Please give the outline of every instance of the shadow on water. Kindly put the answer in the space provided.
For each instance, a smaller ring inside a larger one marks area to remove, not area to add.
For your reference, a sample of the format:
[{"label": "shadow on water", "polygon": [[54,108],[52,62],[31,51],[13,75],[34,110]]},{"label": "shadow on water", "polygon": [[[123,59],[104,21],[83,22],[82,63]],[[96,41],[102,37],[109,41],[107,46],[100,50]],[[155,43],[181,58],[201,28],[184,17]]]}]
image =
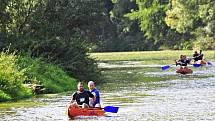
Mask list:
[{"label": "shadow on water", "polygon": [[3,107],[4,104],[0,104],[0,120],[26,120],[30,121],[39,120],[54,120],[71,121],[75,120],[86,121],[90,120],[109,121],[128,121],[139,120],[143,121],[148,120],[156,121],[165,120],[171,121],[174,120],[178,121],[185,120],[215,120],[215,67],[192,68],[194,72],[193,74],[183,75],[177,74],[175,73],[176,67],[173,67],[165,71],[161,70],[162,65],[145,65],[141,62],[137,61],[122,61],[118,62],[117,61],[109,63],[100,63],[100,67],[105,78],[104,83],[98,86],[98,88],[101,92],[101,96],[102,106],[119,106],[119,112],[115,114],[113,113],[106,113],[107,116],[101,117],[80,117],[73,119],[68,119],[65,114],[66,104],[71,98],[71,92],[68,94],[58,94],[46,97],[35,98],[29,101],[19,102],[20,104],[5,103],[8,105],[12,105]]}]

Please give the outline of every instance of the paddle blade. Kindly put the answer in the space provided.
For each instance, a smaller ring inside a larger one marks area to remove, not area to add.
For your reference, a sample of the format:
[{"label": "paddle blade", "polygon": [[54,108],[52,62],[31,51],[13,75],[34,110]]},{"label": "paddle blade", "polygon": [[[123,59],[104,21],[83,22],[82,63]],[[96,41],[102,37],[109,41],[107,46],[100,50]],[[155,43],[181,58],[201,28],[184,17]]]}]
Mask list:
[{"label": "paddle blade", "polygon": [[212,65],[212,63],[211,62],[207,62],[208,65]]},{"label": "paddle blade", "polygon": [[200,67],[202,65],[200,64],[193,64],[194,67]]},{"label": "paddle blade", "polygon": [[171,67],[168,65],[165,66],[164,67],[163,65],[162,70],[166,70]]},{"label": "paddle blade", "polygon": [[105,108],[104,106],[104,111],[106,112],[117,113],[119,108],[119,107],[110,106],[106,106]]}]

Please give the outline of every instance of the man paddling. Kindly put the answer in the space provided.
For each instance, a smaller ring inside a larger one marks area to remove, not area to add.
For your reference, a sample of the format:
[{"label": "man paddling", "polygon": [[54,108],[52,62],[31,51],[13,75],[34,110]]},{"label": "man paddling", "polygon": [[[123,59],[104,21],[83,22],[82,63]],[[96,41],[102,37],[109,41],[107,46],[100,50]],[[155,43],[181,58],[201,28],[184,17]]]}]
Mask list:
[{"label": "man paddling", "polygon": [[195,51],[193,55],[194,62],[197,62],[199,59],[200,54],[196,51]]},{"label": "man paddling", "polygon": [[195,63],[203,65],[207,63],[203,60],[203,56],[204,56],[201,49],[199,53],[197,53],[197,52],[196,50],[194,54],[193,55],[194,63]]},{"label": "man paddling", "polygon": [[88,84],[89,91],[96,97],[96,100],[95,101],[91,100],[90,101],[90,107],[92,107],[101,108],[100,101],[100,95],[99,91],[95,88],[95,83],[93,81],[89,81]]},{"label": "man paddling", "polygon": [[176,73],[186,74],[194,72],[189,68],[188,69],[187,64],[190,64],[191,59],[187,59],[186,56],[187,55],[181,55],[179,60],[177,61],[176,62],[176,66],[179,65],[180,65],[180,68],[176,70]]},{"label": "man paddling", "polygon": [[177,61],[176,62],[176,67],[177,65],[184,66],[186,67],[188,63],[189,65],[191,60],[186,58],[186,55],[181,55],[179,60]]},{"label": "man paddling", "polygon": [[203,56],[204,56],[202,52],[202,50],[200,50],[199,56],[199,60],[203,60]]},{"label": "man paddling", "polygon": [[84,90],[83,83],[81,82],[79,82],[77,86],[78,90],[79,91],[74,92],[72,98],[73,99],[69,102],[71,103],[75,106],[82,106],[82,108],[89,108],[89,98],[93,98],[94,101],[96,98],[93,94],[89,91]]}]

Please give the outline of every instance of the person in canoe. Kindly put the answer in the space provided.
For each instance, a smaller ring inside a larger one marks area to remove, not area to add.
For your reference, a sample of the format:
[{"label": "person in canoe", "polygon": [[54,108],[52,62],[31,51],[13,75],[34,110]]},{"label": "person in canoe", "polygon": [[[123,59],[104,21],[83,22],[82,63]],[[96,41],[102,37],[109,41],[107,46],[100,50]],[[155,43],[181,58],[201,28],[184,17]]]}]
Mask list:
[{"label": "person in canoe", "polygon": [[179,60],[177,61],[176,62],[176,66],[179,65],[180,65],[180,68],[176,70],[176,73],[186,74],[194,72],[189,68],[188,69],[187,64],[190,64],[191,60],[192,59],[188,59],[187,60],[186,55],[181,55]]},{"label": "person in canoe", "polygon": [[181,55],[179,60],[177,61],[176,62],[176,66],[179,65],[180,65],[180,68],[176,70],[176,73],[184,74],[193,73],[193,72],[189,67],[188,69],[187,64],[190,64],[191,60],[192,59],[187,59],[186,55]]},{"label": "person in canoe", "polygon": [[194,63],[201,64],[203,65],[207,63],[203,60],[204,53],[203,55],[202,51],[201,49],[199,53],[196,52],[198,51],[195,51],[193,55]]},{"label": "person in canoe", "polygon": [[178,60],[176,60],[176,67],[177,65],[184,66],[186,67],[188,63],[189,65],[191,61],[191,59],[187,59],[186,55],[180,55],[180,59]]},{"label": "person in canoe", "polygon": [[194,62],[197,62],[199,59],[200,54],[196,51],[195,51],[193,55]]},{"label": "person in canoe", "polygon": [[203,56],[204,56],[202,52],[202,50],[200,50],[199,55],[199,60],[203,60]]},{"label": "person in canoe", "polygon": [[88,84],[89,91],[96,97],[96,99],[94,102],[91,98],[90,101],[90,107],[92,107],[101,108],[100,101],[100,95],[99,91],[95,88],[95,83],[93,81],[89,81]]},{"label": "person in canoe", "polygon": [[77,85],[78,91],[74,92],[72,98],[70,102],[71,103],[75,106],[80,107],[78,106],[82,106],[82,108],[89,108],[89,98],[93,98],[93,100],[96,100],[96,97],[89,91],[84,90],[84,87],[82,82],[79,82]]}]

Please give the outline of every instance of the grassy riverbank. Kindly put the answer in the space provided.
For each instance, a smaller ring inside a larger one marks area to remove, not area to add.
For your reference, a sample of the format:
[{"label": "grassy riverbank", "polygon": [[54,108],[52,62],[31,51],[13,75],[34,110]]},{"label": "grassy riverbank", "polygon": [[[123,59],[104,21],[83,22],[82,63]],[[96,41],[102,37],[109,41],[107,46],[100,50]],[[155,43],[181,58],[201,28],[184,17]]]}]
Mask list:
[{"label": "grassy riverbank", "polygon": [[[114,52],[96,53],[90,53],[90,55],[93,59],[94,58],[99,61],[114,61],[118,60],[125,61],[143,61],[143,63],[148,64],[163,64],[172,62],[177,59],[178,59],[181,54],[184,54],[188,56],[186,57],[192,57],[193,51],[189,50],[167,50],[165,51],[149,51],[131,52]],[[205,59],[210,60],[214,60],[215,58],[215,51],[203,51],[203,52]]]},{"label": "grassy riverbank", "polygon": [[6,51],[7,52],[1,52],[0,55],[0,102],[8,101],[13,100],[19,100],[24,98],[28,98],[34,96],[36,89],[34,89],[34,87],[25,86],[28,85],[42,85],[43,89],[41,93],[58,93],[76,89],[76,79],[73,78],[69,76],[59,67],[55,65],[48,63],[45,62],[40,59],[36,58],[31,58],[31,57],[27,55],[23,56],[24,55],[18,55],[14,53],[10,53]]}]

